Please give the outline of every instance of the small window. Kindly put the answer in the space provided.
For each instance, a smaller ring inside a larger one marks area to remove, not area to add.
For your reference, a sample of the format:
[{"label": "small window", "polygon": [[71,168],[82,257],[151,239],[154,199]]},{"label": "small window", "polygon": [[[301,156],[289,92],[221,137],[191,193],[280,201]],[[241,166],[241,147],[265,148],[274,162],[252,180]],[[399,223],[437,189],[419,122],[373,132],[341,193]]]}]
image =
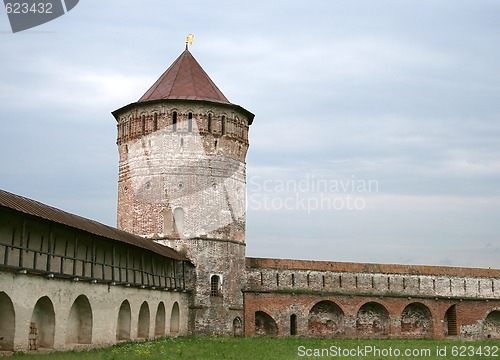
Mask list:
[{"label": "small window", "polygon": [[172,132],[176,132],[177,128],[177,113],[175,110],[172,115]]},{"label": "small window", "polygon": [[220,296],[220,280],[219,276],[215,275],[212,275],[210,280],[211,288],[210,296],[215,297]]},{"label": "small window", "polygon": [[188,132],[191,133],[193,129],[193,116],[191,112],[188,115]]},{"label": "small window", "polygon": [[211,132],[212,122],[212,114],[208,114],[207,127],[207,131],[210,132]]},{"label": "small window", "polygon": [[153,127],[153,131],[157,131],[158,127],[158,124],[157,113],[154,113]]},{"label": "small window", "polygon": [[224,135],[225,133],[225,118],[226,120],[225,116],[222,116],[221,121],[221,135]]},{"label": "small window", "polygon": [[145,115],[142,115],[141,118],[141,132],[143,136],[145,133],[146,124],[145,119]]},{"label": "small window", "polygon": [[292,314],[290,318],[290,335],[294,336],[297,335],[297,316],[294,314]]},{"label": "small window", "polygon": [[184,210],[179,207],[174,209],[173,213],[174,223],[174,228],[176,233],[181,235],[184,231]]}]

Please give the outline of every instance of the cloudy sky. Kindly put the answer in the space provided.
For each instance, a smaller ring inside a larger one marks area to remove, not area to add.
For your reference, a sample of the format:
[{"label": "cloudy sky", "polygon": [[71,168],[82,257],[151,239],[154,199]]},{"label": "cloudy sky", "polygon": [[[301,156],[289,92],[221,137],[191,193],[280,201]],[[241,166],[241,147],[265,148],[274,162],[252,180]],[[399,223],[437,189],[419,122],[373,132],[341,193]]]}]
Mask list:
[{"label": "cloudy sky", "polygon": [[247,159],[248,170],[247,255],[252,256],[364,262],[469,266],[500,268],[500,14],[500,2],[493,0],[457,1],[398,0],[270,1],[178,1],[84,0],[64,16],[36,28],[12,35],[6,12],[0,10],[0,103],[2,138],[0,145],[0,188],[114,226],[116,221],[118,159],[115,121],[109,112],[138,99],[183,50],[186,34],[196,34],[191,51],[229,100],[257,114],[250,130],[250,150]]}]

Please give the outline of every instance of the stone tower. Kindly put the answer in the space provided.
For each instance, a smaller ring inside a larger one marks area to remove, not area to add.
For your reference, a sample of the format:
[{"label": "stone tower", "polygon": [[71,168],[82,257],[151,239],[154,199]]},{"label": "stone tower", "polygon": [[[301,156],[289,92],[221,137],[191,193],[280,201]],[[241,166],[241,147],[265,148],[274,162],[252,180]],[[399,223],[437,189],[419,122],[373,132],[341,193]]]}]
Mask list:
[{"label": "stone tower", "polygon": [[238,334],[242,331],[243,307],[242,289],[245,277],[246,154],[248,149],[248,129],[255,115],[239,106],[231,103],[218,88],[191,54],[186,46],[185,50],[140,99],[113,112],[117,122],[119,159],[118,208],[118,228],[150,239],[171,247],[186,255],[195,264],[191,286],[194,290],[190,307],[190,331],[194,334],[218,335]]}]

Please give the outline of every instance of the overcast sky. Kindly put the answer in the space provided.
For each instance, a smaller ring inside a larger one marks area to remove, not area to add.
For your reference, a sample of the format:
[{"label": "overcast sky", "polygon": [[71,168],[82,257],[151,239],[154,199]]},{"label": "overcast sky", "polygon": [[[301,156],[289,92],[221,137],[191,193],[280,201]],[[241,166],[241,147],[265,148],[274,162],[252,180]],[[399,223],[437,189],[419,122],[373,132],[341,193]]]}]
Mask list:
[{"label": "overcast sky", "polygon": [[83,0],[68,14],[31,30],[12,34],[6,13],[0,9],[0,105],[2,137],[0,144],[0,188],[114,226],[116,221],[118,159],[115,120],[109,112],[139,99],[183,50],[186,34],[196,34],[191,52],[230,101],[240,105],[257,115],[250,129],[250,148],[247,160],[248,201],[247,222],[247,256],[363,262],[444,265],[500,268],[500,20],[500,2],[495,0],[451,1],[355,1],[177,1]]}]

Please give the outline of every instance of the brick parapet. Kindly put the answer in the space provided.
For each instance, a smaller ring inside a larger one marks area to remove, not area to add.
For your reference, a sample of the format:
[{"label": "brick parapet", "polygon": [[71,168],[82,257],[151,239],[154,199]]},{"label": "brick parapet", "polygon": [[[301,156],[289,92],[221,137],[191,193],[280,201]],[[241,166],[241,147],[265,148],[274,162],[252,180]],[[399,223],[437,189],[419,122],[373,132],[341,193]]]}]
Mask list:
[{"label": "brick parapet", "polygon": [[[250,292],[267,292],[296,293],[374,295],[400,297],[441,298],[459,298],[500,299],[500,279],[498,270],[428,267],[410,266],[323,262],[292,260],[268,259],[246,258],[247,281],[245,291]],[[471,270],[469,275],[465,270]]]}]

